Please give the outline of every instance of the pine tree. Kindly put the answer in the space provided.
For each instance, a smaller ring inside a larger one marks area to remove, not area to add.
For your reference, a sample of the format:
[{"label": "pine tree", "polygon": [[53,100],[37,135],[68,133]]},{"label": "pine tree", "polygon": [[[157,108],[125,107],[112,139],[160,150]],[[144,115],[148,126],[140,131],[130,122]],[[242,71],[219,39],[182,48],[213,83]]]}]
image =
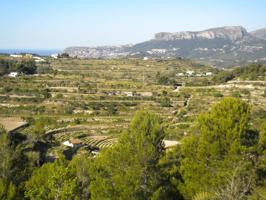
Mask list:
[{"label": "pine tree", "polygon": [[[250,175],[254,179],[255,173],[253,169],[255,157],[254,151],[258,142],[258,134],[254,131],[250,131],[249,121],[250,107],[247,103],[238,99],[230,98],[226,98],[217,104],[208,112],[201,114],[198,118],[194,134],[186,138],[182,141],[181,150],[180,172],[185,183],[180,188],[180,189],[187,199],[191,199],[196,193],[203,192],[211,192],[223,188],[227,188],[228,181],[227,178],[232,176],[236,172],[235,177],[241,177],[245,180],[249,180]],[[241,183],[237,189],[240,194],[244,189],[240,187],[245,185]],[[251,183],[249,188],[245,188],[245,190],[250,191],[251,187]],[[249,176],[246,178],[242,176]]]},{"label": "pine tree", "polygon": [[78,195],[77,180],[75,174],[69,169],[68,165],[68,161],[62,157],[57,159],[54,163],[48,163],[37,169],[33,172],[32,176],[26,183],[25,187],[26,189],[25,196],[30,199],[36,199],[59,200],[65,200],[78,199]]},{"label": "pine tree", "polygon": [[149,199],[158,188],[160,183],[160,175],[158,169],[158,163],[164,152],[163,142],[164,134],[159,118],[148,112],[143,111],[136,113],[130,125],[129,129],[120,139],[117,145],[101,153],[96,160],[94,171],[96,175],[90,186],[92,199],[98,200],[111,199]]},{"label": "pine tree", "polygon": [[16,186],[13,179],[15,171],[16,156],[16,152],[14,150],[11,146],[11,143],[7,133],[1,125],[0,127],[0,199],[4,199],[8,200],[15,199],[17,187]]}]

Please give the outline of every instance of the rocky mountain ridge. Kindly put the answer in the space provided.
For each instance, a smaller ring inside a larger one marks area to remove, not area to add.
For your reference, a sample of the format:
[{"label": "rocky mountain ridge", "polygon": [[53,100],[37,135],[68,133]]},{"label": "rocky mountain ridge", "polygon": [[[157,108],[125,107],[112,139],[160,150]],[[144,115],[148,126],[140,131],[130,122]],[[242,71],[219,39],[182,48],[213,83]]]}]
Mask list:
[{"label": "rocky mountain ridge", "polygon": [[240,39],[241,39],[248,34],[247,30],[244,28],[240,26],[229,26],[227,27],[215,28],[202,31],[194,32],[187,31],[181,32],[171,33],[163,32],[155,34],[155,35],[154,39],[159,40],[179,40],[204,39],[215,39],[220,38],[225,39],[229,39],[233,41]]},{"label": "rocky mountain ridge", "polygon": [[264,34],[266,31],[260,30],[249,33],[246,29],[240,26],[228,26],[224,27],[214,28],[202,31],[194,32],[188,31],[172,33],[165,32],[157,33],[154,36],[151,40],[145,41],[134,45],[114,46],[90,47],[72,47],[66,48],[64,52],[69,54],[71,57],[86,58],[117,58],[122,57],[159,58],[163,59],[170,58],[175,58],[179,57],[191,59],[212,65],[218,67],[229,67],[251,62],[262,62],[266,61],[266,36],[264,40]]},{"label": "rocky mountain ridge", "polygon": [[264,29],[259,29],[255,31],[251,32],[251,36],[252,35],[258,38],[266,40],[266,28],[262,28]]}]

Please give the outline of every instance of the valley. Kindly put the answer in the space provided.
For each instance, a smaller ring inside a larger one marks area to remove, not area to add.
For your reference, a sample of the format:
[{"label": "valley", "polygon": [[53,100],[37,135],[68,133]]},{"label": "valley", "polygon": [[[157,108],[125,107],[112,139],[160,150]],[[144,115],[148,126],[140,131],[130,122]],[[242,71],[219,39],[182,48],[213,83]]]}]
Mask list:
[{"label": "valley", "polygon": [[[72,148],[62,143],[75,139],[79,141],[78,153],[90,153],[113,145],[128,126],[135,112],[139,110],[149,110],[160,115],[163,119],[166,135],[165,141],[180,141],[190,130],[199,113],[208,110],[211,106],[225,97],[238,97],[253,104],[253,112],[256,116],[252,120],[255,125],[260,123],[266,112],[266,102],[264,97],[266,89],[266,82],[265,75],[255,80],[239,80],[238,77],[230,81],[223,83],[215,81],[214,77],[221,73],[219,70],[187,60],[180,60],[170,59],[166,60],[154,59],[147,60],[135,59],[115,59],[109,60],[85,59],[61,59],[49,59],[49,64],[39,64],[38,69],[53,67],[48,73],[42,73],[35,75],[24,75],[13,78],[3,76],[0,81],[0,110],[2,122],[10,117],[21,118],[30,125],[19,132],[28,137],[36,137],[41,134],[45,137],[53,136],[55,142],[48,151],[48,157],[57,157],[61,153]],[[37,128],[37,133],[33,130]]]}]

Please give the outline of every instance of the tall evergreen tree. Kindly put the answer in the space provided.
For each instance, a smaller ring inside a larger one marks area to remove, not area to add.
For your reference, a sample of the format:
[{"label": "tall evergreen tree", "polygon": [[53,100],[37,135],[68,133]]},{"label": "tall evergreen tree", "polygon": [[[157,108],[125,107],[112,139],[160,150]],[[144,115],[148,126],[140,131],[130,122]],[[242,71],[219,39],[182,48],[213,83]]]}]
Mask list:
[{"label": "tall evergreen tree", "polygon": [[[197,192],[206,192],[218,190],[220,191],[225,191],[226,185],[229,184],[228,179],[233,176],[238,180],[240,176],[242,181],[244,181],[244,184],[239,184],[237,189],[233,188],[235,191],[230,191],[234,196],[236,193],[249,192],[251,189],[252,183],[246,181],[253,181],[255,176],[254,174],[255,150],[258,143],[258,133],[254,131],[250,131],[249,121],[250,107],[247,103],[238,99],[226,98],[212,108],[211,111],[205,113],[199,116],[195,129],[195,133],[183,140],[181,147],[181,154],[180,171],[184,180],[184,184],[180,188],[187,199],[191,199]],[[244,185],[248,185],[251,187],[245,188],[241,187]]]},{"label": "tall evergreen tree", "polygon": [[62,157],[58,159],[53,163],[48,163],[39,168],[34,171],[31,178],[27,181],[25,186],[26,188],[25,196],[30,199],[36,199],[59,200],[65,200],[78,199],[77,180],[76,175],[69,169],[68,165],[68,161]]},{"label": "tall evergreen tree", "polygon": [[148,112],[143,111],[136,113],[130,125],[129,129],[120,139],[118,144],[100,154],[96,161],[94,170],[96,175],[90,186],[92,199],[98,200],[111,199],[150,199],[160,186],[160,174],[158,170],[158,163],[164,152],[163,142],[164,134],[160,121],[158,117]]},{"label": "tall evergreen tree", "polygon": [[16,193],[17,188],[14,182],[13,177],[15,176],[16,162],[16,153],[12,147],[11,144],[10,140],[7,133],[1,125],[0,128],[0,199],[5,199],[7,200],[16,198]]},{"label": "tall evergreen tree", "polygon": [[69,170],[71,170],[71,173],[75,175],[77,180],[77,186],[78,184],[77,191],[78,191],[76,195],[77,195],[78,199],[85,200],[91,199],[90,198],[90,190],[89,188],[90,184],[93,174],[90,173],[94,162],[93,161],[94,159],[89,157],[85,154],[86,155],[78,155],[73,158],[69,164]]}]

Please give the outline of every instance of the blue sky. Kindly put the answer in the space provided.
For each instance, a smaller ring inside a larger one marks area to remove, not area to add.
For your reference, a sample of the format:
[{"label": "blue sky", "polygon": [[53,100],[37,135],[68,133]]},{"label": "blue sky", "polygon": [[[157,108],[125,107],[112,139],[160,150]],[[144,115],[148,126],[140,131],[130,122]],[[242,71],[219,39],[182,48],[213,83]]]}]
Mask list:
[{"label": "blue sky", "polygon": [[247,28],[249,31],[266,27],[266,0],[0,0],[0,49],[7,48],[55,49],[62,49],[68,46],[86,46],[109,45],[116,45],[140,42],[152,38],[154,33],[165,31],[173,32],[187,30],[195,31],[213,27],[233,25],[241,25]]}]

